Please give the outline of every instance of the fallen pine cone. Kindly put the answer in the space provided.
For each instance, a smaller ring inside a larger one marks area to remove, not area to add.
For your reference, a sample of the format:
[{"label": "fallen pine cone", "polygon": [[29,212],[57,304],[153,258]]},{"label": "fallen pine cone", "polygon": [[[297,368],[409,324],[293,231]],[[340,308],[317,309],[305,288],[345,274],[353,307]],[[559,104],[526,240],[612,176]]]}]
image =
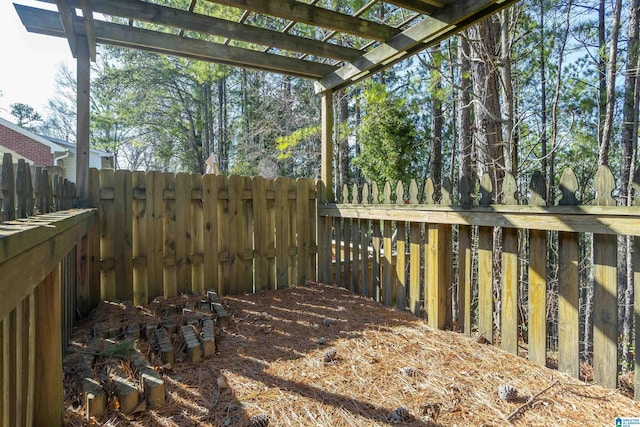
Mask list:
[{"label": "fallen pine cone", "polygon": [[387,415],[386,416],[386,420],[390,423],[395,424],[407,422],[409,421],[409,414],[408,410],[404,407],[399,407]]},{"label": "fallen pine cone", "polygon": [[500,385],[498,388],[498,396],[503,400],[508,402],[512,402],[517,399],[518,395],[518,392],[516,388],[512,386],[508,385]]},{"label": "fallen pine cone", "polygon": [[269,416],[266,414],[256,414],[251,417],[249,421],[248,427],[267,427],[269,424],[269,420],[270,422]]},{"label": "fallen pine cone", "polygon": [[325,363],[329,363],[330,362],[335,361],[337,355],[337,351],[334,349],[328,349],[323,355],[323,360]]}]

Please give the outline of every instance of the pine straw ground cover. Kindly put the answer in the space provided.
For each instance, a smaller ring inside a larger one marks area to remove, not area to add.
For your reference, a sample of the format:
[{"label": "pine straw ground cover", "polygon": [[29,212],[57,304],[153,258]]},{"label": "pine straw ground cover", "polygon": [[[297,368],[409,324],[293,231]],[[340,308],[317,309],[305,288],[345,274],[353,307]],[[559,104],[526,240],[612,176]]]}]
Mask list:
[{"label": "pine straw ground cover", "polygon": [[[111,408],[101,420],[83,421],[81,408],[73,407],[78,398],[67,394],[66,424],[73,426],[91,424],[145,426],[246,426],[253,415],[267,414],[271,426],[386,426],[393,420],[393,411],[403,406],[409,414],[399,425],[416,426],[481,426],[518,425],[527,426],[578,425],[582,426],[613,425],[616,416],[640,416],[640,404],[617,392],[584,383],[500,350],[494,346],[478,343],[459,333],[431,329],[411,314],[387,308],[339,288],[314,284],[286,289],[224,298],[223,302],[233,321],[217,335],[217,355],[198,363],[178,362],[164,372],[168,400],[165,406],[126,416]],[[498,388],[506,385],[516,388],[517,396],[511,393],[509,402],[498,397]]]}]

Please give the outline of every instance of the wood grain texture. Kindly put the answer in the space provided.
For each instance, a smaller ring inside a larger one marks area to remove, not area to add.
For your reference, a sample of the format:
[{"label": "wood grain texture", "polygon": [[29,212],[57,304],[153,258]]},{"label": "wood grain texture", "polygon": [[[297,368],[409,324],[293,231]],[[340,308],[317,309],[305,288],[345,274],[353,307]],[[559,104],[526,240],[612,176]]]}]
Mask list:
[{"label": "wood grain texture", "polygon": [[[484,226],[478,228],[478,328],[478,332],[483,335],[486,340],[491,343],[493,342],[493,239],[493,228]],[[481,179],[481,198],[480,203],[487,205],[491,203],[492,185],[491,178],[486,173]]]},{"label": "wood grain texture", "polygon": [[171,174],[162,175],[163,185],[162,225],[163,233],[162,245],[163,249],[163,292],[165,298],[172,296],[177,295],[176,253],[176,233],[175,190],[175,176]]},{"label": "wood grain texture", "polygon": [[[288,178],[278,177],[275,182],[276,188],[275,198],[276,221],[276,280],[278,289],[289,287],[288,274],[288,262],[289,224],[288,217],[289,213],[288,192]],[[324,240],[324,227],[322,227],[323,233],[321,244],[325,245],[329,243]],[[323,281],[329,280],[327,276],[323,274],[321,277]],[[323,268],[327,261],[323,258],[322,262]],[[320,220],[324,226],[325,219]]]},{"label": "wood grain texture", "polygon": [[[148,220],[146,208],[146,198],[144,199],[134,199],[132,206],[133,213],[132,236],[133,278],[133,303],[136,305],[145,305],[149,303],[149,296],[147,276],[147,224]],[[132,176],[133,193],[146,193],[146,176],[144,172],[140,171],[135,171]]]},{"label": "wood grain texture", "polygon": [[218,196],[221,177],[214,175],[208,174],[203,176],[203,210],[204,258],[204,285],[205,289],[211,289],[219,291],[219,250],[219,201]]},{"label": "wood grain texture", "polygon": [[175,175],[175,200],[174,204],[175,224],[175,257],[176,279],[176,290],[179,295],[191,290],[191,260],[190,256],[191,250],[191,226],[190,222],[191,218],[191,178],[189,174],[183,173],[179,173]]},{"label": "wood grain texture", "polygon": [[[578,233],[558,232],[558,286],[559,290],[558,309],[558,370],[579,379],[579,336],[580,332],[579,317],[579,237]],[[579,187],[575,173],[570,169],[566,169],[560,179],[560,188],[562,196],[559,202],[562,205],[578,205],[575,194]]]},{"label": "wood grain texture", "polygon": [[[518,230],[507,228],[502,230],[502,254],[501,297],[501,348],[504,350],[513,354],[517,354],[518,348],[518,237]],[[515,197],[516,187],[516,183],[514,178],[511,174],[506,174],[503,183],[503,191],[504,193],[503,204],[516,205],[517,201]]]},{"label": "wood grain texture", "polygon": [[164,199],[163,195],[164,189],[164,179],[162,173],[154,171],[146,173],[146,205],[145,209],[147,249],[147,268],[148,296],[151,300],[156,297],[164,295],[164,267],[163,240],[164,232],[163,228],[164,218]]},{"label": "wood grain texture", "polygon": [[191,208],[190,226],[191,232],[191,245],[190,249],[191,265],[191,291],[202,294],[205,290],[204,283],[204,239],[203,220],[204,216],[202,194],[203,189],[202,184],[203,179],[201,174],[191,174],[191,198],[190,202]]},{"label": "wood grain texture", "polygon": [[[352,254],[352,283],[351,290],[356,294],[361,293],[362,286],[361,277],[362,262],[361,255],[361,240],[359,219],[352,219],[351,224]],[[360,204],[358,192],[358,186],[354,182],[351,195],[353,204]]]},{"label": "wood grain texture", "polygon": [[[396,292],[396,307],[401,310],[405,310],[407,296],[406,263],[407,231],[406,222],[402,221],[397,221],[396,226],[397,239],[396,242],[396,265],[395,270]],[[396,188],[396,193],[395,204],[400,205],[404,205],[404,187],[402,182],[398,181]]]},{"label": "wood grain texture", "polygon": [[51,327],[51,325],[60,325],[62,320],[61,305],[61,292],[60,269],[56,266],[35,290],[36,322],[37,326],[36,333],[36,356],[38,361],[36,365],[35,376],[38,380],[38,384],[34,398],[34,425],[43,426],[61,426],[63,422],[63,404],[62,339],[60,327]]},{"label": "wood grain texture", "polygon": [[[115,265],[113,260],[117,253],[115,240],[116,236],[116,224],[115,201],[112,199],[101,199],[99,209],[101,213],[100,218],[101,222],[100,227],[100,240],[101,278],[100,282],[101,286],[101,300],[115,300],[117,295],[116,288],[116,276]],[[100,170],[100,185],[101,191],[104,189],[114,189],[114,172],[111,170]]]},{"label": "wood grain texture", "polygon": [[[395,274],[393,270],[392,257],[392,241],[393,229],[392,221],[384,221],[381,225],[381,229],[383,237],[383,252],[384,256],[382,266],[382,287],[384,298],[384,304],[388,306],[394,305],[395,295],[395,282],[394,278]],[[383,192],[383,203],[388,205],[391,204],[391,186],[389,182],[386,182]]]},{"label": "wood grain texture", "polygon": [[[617,388],[618,357],[617,332],[618,317],[617,312],[617,236],[593,234],[594,278],[594,312],[593,316],[594,338],[594,380],[603,387]],[[615,206],[615,201],[612,196],[615,185],[615,181],[610,170],[604,166],[599,166],[594,181],[596,192],[594,203],[603,206]]]}]

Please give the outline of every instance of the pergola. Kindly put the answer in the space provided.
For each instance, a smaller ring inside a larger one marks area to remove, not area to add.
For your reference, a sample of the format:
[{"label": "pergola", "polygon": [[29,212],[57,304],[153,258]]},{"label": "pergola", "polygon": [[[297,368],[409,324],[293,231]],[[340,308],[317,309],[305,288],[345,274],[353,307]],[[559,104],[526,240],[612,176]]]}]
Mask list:
[{"label": "pergola", "polygon": [[[339,10],[326,0],[199,0],[185,0],[185,8],[168,7],[164,0],[41,0],[56,5],[57,11],[13,4],[27,31],[66,38],[77,63],[77,145],[77,187],[81,206],[86,203],[88,192],[89,113],[90,61],[95,61],[97,43],[278,73],[315,80],[316,93],[322,95],[322,150],[321,177],[330,199],[332,184],[332,93],[396,63],[440,41],[511,4],[517,0],[367,0],[359,10]],[[202,6],[212,3],[235,9],[240,18],[234,21],[207,14]]]}]

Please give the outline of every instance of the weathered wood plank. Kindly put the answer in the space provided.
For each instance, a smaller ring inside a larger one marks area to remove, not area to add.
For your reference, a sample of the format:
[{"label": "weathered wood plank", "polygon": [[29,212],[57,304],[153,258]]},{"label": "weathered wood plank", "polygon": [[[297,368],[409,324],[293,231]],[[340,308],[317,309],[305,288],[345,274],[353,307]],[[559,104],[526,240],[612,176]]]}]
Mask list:
[{"label": "weathered wood plank", "polygon": [[[504,350],[513,354],[517,354],[518,350],[518,235],[518,230],[509,228],[502,229],[502,253],[501,296],[501,348]],[[511,174],[506,174],[503,183],[503,194],[504,192],[503,204],[508,205],[513,205],[518,204],[514,194],[517,190],[515,179]]]},{"label": "weathered wood plank", "polygon": [[165,197],[165,191],[172,191],[175,195],[175,176],[172,174],[163,174],[162,177],[163,184],[162,189],[162,221],[163,237],[162,241],[163,269],[163,288],[164,298],[177,295],[176,246],[176,222],[175,199]]},{"label": "weathered wood plank", "polygon": [[301,178],[296,181],[296,207],[297,251],[297,259],[298,271],[297,284],[303,284],[310,279],[310,265],[309,261],[310,247],[309,200],[309,180]]},{"label": "weathered wood plank", "polygon": [[113,259],[115,262],[115,299],[120,300],[132,300],[133,294],[133,274],[132,251],[132,202],[133,196],[132,191],[131,172],[126,170],[116,170],[113,178],[114,196],[114,228],[112,229],[113,241]]},{"label": "weathered wood plank", "polygon": [[[579,235],[576,233],[558,232],[558,286],[559,290],[558,309],[558,370],[579,379],[579,337],[580,333],[579,314]],[[562,197],[559,202],[562,205],[578,205],[575,194],[578,189],[577,179],[572,169],[566,169],[560,179],[560,188],[562,192]]]},{"label": "weathered wood plank", "polygon": [[[288,217],[289,225],[289,233],[288,252],[289,256],[288,261],[288,275],[290,284],[296,284],[298,277],[298,255],[297,240],[296,236],[298,231],[297,228],[297,204],[296,181],[292,178],[288,178],[287,195],[289,206],[289,213]],[[326,238],[327,243],[325,255],[329,262],[327,264],[327,274],[330,278],[331,260],[331,221],[329,220],[328,228],[324,232],[329,234]],[[290,197],[294,194],[294,198]]]},{"label": "weathered wood plank", "polygon": [[[231,253],[230,240],[232,237],[229,200],[228,195],[226,199],[219,200],[218,237],[219,235],[219,256],[221,260],[219,277],[221,282],[218,287],[219,291],[219,295],[226,295],[231,288],[231,270],[230,265]],[[229,178],[221,175],[219,191],[229,193]]]},{"label": "weathered wood plank", "polygon": [[[528,336],[528,359],[544,367],[546,363],[546,317],[547,257],[547,231],[531,230],[529,234],[529,286],[528,305],[529,309]],[[545,198],[547,193],[545,177],[538,170],[533,174],[529,187],[529,205],[540,206],[546,205]]]},{"label": "weathered wood plank", "polygon": [[[352,255],[352,269],[353,271],[352,276],[351,291],[357,294],[361,292],[362,287],[361,278],[361,271],[362,267],[361,256],[360,229],[359,220],[352,218],[351,225]],[[352,204],[360,204],[357,184],[354,183],[352,189]]]},{"label": "weathered wood plank", "polygon": [[147,267],[148,297],[151,301],[155,297],[164,295],[164,248],[163,244],[164,236],[163,224],[164,206],[164,175],[160,172],[154,171],[146,173],[146,210],[145,214],[146,224],[147,254]]},{"label": "weathered wood plank", "polygon": [[203,179],[201,174],[191,174],[191,185],[192,193],[201,195],[195,198],[191,197],[191,218],[190,222],[191,232],[191,246],[190,250],[191,264],[191,291],[202,294],[205,290],[204,283],[204,242],[203,217],[204,219],[202,194],[203,186],[202,187]]},{"label": "weathered wood plank", "polygon": [[[617,334],[617,236],[593,234],[594,278],[594,312],[593,316],[594,338],[594,380],[603,387],[617,388],[618,357]],[[611,195],[615,187],[615,182],[611,172],[606,166],[599,166],[594,181],[596,195],[594,203],[603,206],[615,206],[615,201]]]},{"label": "weathered wood plank", "polygon": [[[384,260],[382,264],[382,289],[384,297],[383,301],[385,305],[390,306],[394,304],[395,295],[394,294],[394,284],[393,275],[394,277],[392,258],[392,235],[393,233],[391,221],[383,221],[381,224],[381,228],[383,239],[383,248]],[[383,203],[387,205],[391,205],[391,184],[387,180],[383,192]]]},{"label": "weathered wood plank", "polygon": [[[362,295],[367,296],[373,295],[371,276],[369,269],[370,263],[369,257],[370,237],[369,233],[370,227],[370,220],[360,220],[360,227],[361,257],[361,268],[362,272],[361,276],[362,286]],[[365,183],[362,188],[361,203],[365,205],[369,204],[369,188],[367,183]]]},{"label": "weathered wood plank", "polygon": [[270,289],[269,282],[273,282],[269,277],[270,272],[268,255],[269,251],[270,234],[274,231],[268,227],[269,217],[267,207],[267,200],[266,196],[267,190],[267,182],[263,177],[257,176],[252,178],[252,190],[253,206],[254,228],[255,254],[254,262],[255,266],[254,280],[256,292]]},{"label": "weathered wood plank", "polygon": [[204,285],[205,289],[213,289],[219,292],[219,226],[218,222],[219,214],[219,203],[218,196],[220,179],[217,175],[208,174],[203,176],[203,206],[204,262]]},{"label": "weathered wood plank", "polygon": [[593,232],[600,234],[640,236],[640,226],[637,211],[631,211],[629,207],[562,206],[539,207],[526,205],[512,206],[495,205],[472,207],[431,205],[433,206],[348,206],[333,204],[322,204],[319,209],[319,215],[349,218],[389,220],[457,225],[475,225],[479,226],[575,232]]},{"label": "weathered wood plank", "polygon": [[[344,227],[344,277],[344,281],[343,286],[347,289],[352,289],[352,268],[352,229],[351,225],[352,219],[344,219],[343,225]],[[349,196],[349,188],[345,183],[343,190],[343,203],[348,204],[350,203]]]},{"label": "weathered wood plank", "polygon": [[229,176],[229,218],[232,235],[230,237],[230,258],[231,280],[230,287],[228,291],[231,294],[238,294],[252,291],[252,287],[251,278],[247,276],[250,272],[248,263],[245,259],[245,250],[247,250],[247,241],[250,230],[247,230],[247,221],[244,202],[242,197],[245,186],[245,178],[240,176]]},{"label": "weathered wood plank", "polygon": [[175,203],[174,207],[175,221],[175,257],[176,279],[176,290],[178,294],[185,293],[191,289],[191,260],[190,256],[191,250],[191,226],[190,222],[191,216],[191,175],[184,173],[178,173],[175,177]]},{"label": "weathered wood plank", "polygon": [[[148,215],[146,207],[147,202],[152,203],[144,199],[133,199],[132,206],[133,213],[132,236],[132,255],[134,263],[133,272],[133,303],[136,305],[145,305],[149,303],[149,297],[147,277],[147,231]],[[146,176],[144,172],[140,171],[135,171],[132,176],[133,193],[146,193]]]},{"label": "weathered wood plank", "polygon": [[[288,179],[283,177],[279,177],[275,179],[276,193],[275,205],[276,215],[276,281],[278,290],[289,287],[288,276],[288,268],[289,222],[288,217],[289,213],[288,192]],[[322,280],[326,282],[329,278],[323,273]],[[324,245],[329,244],[324,239],[323,234],[321,244]],[[322,267],[324,272],[324,265],[327,261],[323,258]],[[324,226],[320,229],[324,230]]]},{"label": "weathered wood plank", "polygon": [[[396,277],[396,307],[401,310],[404,310],[406,306],[407,295],[406,266],[406,253],[407,231],[406,222],[402,221],[398,221],[396,224],[397,242],[396,240],[397,254],[395,273]],[[398,181],[396,188],[396,198],[395,202],[397,205],[401,205],[405,204],[404,197],[404,187],[401,181]]]},{"label": "weathered wood plank", "polygon": [[[377,302],[382,302],[383,298],[382,286],[381,267],[382,265],[381,258],[382,238],[381,223],[379,219],[372,219],[372,246],[373,250],[372,269],[372,277],[373,297]],[[371,188],[371,200],[373,205],[376,205],[380,203],[378,184],[373,181]]]},{"label": "weathered wood plank", "polygon": [[61,328],[51,327],[51,325],[60,325],[62,320],[61,305],[61,287],[59,267],[54,267],[35,290],[36,320],[36,356],[37,360],[35,376],[38,380],[38,384],[34,398],[34,425],[43,426],[61,426],[63,422],[63,400],[62,343]]},{"label": "weathered wood plank", "polygon": [[[483,335],[486,340],[491,343],[493,342],[493,235],[493,227],[479,227],[478,232],[478,332]],[[489,175],[485,174],[481,179],[481,196],[480,205],[489,205],[493,189],[491,179]]]},{"label": "weathered wood plank", "polygon": [[[310,243],[310,262],[311,276],[312,280],[318,280],[318,274],[317,255],[319,251],[317,236],[317,226],[318,220],[317,209],[319,189],[319,182],[317,181],[311,181],[310,188],[313,193],[313,196],[310,195],[311,199],[309,213],[310,233],[311,238]],[[273,219],[274,210],[273,207],[273,201],[269,201],[270,210],[271,226],[272,230],[275,230],[275,219]],[[273,186],[273,182],[271,182],[271,186]]]},{"label": "weathered wood plank", "polygon": [[[421,224],[416,222],[411,222],[409,228],[410,239],[409,248],[410,254],[409,289],[409,308],[417,317],[420,313],[420,270],[421,262],[420,258],[421,232]],[[411,180],[409,192],[409,203],[413,205],[418,203],[418,190],[416,180]]]},{"label": "weathered wood plank", "polygon": [[[101,277],[100,281],[101,287],[101,300],[115,300],[117,296],[116,287],[116,272],[113,264],[109,265],[104,265],[104,260],[113,260],[116,255],[116,245],[115,241],[116,235],[116,223],[115,200],[101,199],[99,208],[101,224],[100,225],[100,241]],[[103,188],[114,188],[114,171],[104,169],[100,171],[100,182],[101,192]]]}]

